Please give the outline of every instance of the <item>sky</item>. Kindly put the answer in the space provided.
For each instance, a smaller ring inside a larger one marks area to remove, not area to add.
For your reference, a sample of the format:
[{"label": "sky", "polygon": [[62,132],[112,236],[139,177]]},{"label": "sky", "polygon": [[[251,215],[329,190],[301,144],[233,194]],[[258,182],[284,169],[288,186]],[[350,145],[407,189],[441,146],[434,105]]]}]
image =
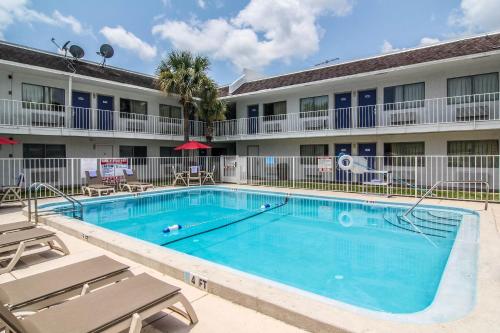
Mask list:
[{"label": "sky", "polygon": [[66,0],[0,0],[0,39],[57,53],[57,48],[51,41],[52,36],[60,44],[69,40],[85,49],[85,59],[99,61],[98,51],[101,44],[108,43],[114,47],[116,53],[107,63],[114,66],[149,74],[153,74],[159,61],[172,50],[188,50],[208,57],[211,61],[210,76],[221,85],[230,83],[239,77],[246,68],[268,75],[273,75],[306,69],[328,60],[340,62],[463,37],[475,34],[500,30],[500,0],[245,0]]}]

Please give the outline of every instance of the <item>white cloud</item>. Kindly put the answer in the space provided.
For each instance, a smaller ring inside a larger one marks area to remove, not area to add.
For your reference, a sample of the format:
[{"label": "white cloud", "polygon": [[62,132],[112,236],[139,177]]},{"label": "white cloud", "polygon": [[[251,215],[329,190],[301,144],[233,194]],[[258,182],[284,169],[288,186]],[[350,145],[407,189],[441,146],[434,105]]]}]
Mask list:
[{"label": "white cloud", "polygon": [[[393,46],[389,41],[385,40],[384,41],[381,47],[381,53],[383,54],[394,53],[392,52],[403,51],[407,49],[405,48],[398,48]],[[421,38],[420,43],[416,46],[418,47],[429,46],[441,42],[441,40],[437,38],[428,37],[425,37]]]},{"label": "white cloud", "polygon": [[161,0],[162,3],[164,7],[171,8],[172,6],[172,1],[170,0]]},{"label": "white cloud", "polygon": [[62,14],[57,10],[56,9],[53,13],[52,17],[60,24],[58,25],[64,25],[69,26],[74,33],[79,35],[84,34],[91,34],[91,32],[90,28],[83,27],[82,23],[74,17],[70,15],[66,16]]},{"label": "white cloud", "polygon": [[16,22],[29,23],[27,24],[36,23],[41,23],[60,27],[69,26],[74,33],[77,34],[91,33],[90,28],[84,28],[82,24],[74,17],[70,15],[69,16],[65,16],[56,10],[50,16],[44,13],[36,11],[30,8],[29,9],[30,3],[28,0],[0,0],[0,38],[3,38],[3,33],[8,27]]},{"label": "white cloud", "polygon": [[441,39],[429,37],[423,37],[420,41],[419,47],[420,46],[427,46],[439,43]]},{"label": "white cloud", "polygon": [[384,54],[400,51],[398,50],[402,50],[401,49],[393,47],[393,46],[389,41],[385,40],[384,41],[381,47],[381,53]]},{"label": "white cloud", "polygon": [[449,17],[449,23],[454,26],[462,27],[471,33],[495,30],[500,29],[500,1],[496,0],[461,0],[460,8],[455,10]]},{"label": "white cloud", "polygon": [[206,8],[206,4],[205,0],[197,0],[197,3],[200,8],[204,9]]},{"label": "white cloud", "polygon": [[161,38],[170,41],[175,48],[190,50],[194,52],[207,54],[217,59],[230,60],[238,69],[247,68],[261,68],[277,60],[288,61],[294,58],[305,58],[318,50],[321,36],[321,30],[317,22],[318,17],[325,15],[342,16],[347,15],[352,11],[353,0],[253,0],[235,16],[229,19],[222,18],[209,20],[201,22],[197,21],[188,23],[184,21],[168,20],[154,26],[152,32]]},{"label": "white cloud", "polygon": [[132,33],[126,30],[122,26],[118,26],[114,28],[106,26],[100,30],[101,35],[102,33],[110,43],[131,51],[137,54],[141,59],[146,60],[150,60],[157,56],[157,48],[143,41]]}]

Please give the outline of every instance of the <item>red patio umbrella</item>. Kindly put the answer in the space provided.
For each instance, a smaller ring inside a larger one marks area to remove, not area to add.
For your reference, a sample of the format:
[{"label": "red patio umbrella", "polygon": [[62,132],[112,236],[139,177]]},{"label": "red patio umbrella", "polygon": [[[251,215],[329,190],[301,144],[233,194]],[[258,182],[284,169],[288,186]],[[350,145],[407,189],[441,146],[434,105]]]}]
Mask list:
[{"label": "red patio umbrella", "polygon": [[0,145],[9,144],[18,144],[18,142],[5,137],[0,137]]},{"label": "red patio umbrella", "polygon": [[191,150],[206,149],[210,149],[211,147],[205,144],[195,141],[189,141],[175,148],[174,150]]}]

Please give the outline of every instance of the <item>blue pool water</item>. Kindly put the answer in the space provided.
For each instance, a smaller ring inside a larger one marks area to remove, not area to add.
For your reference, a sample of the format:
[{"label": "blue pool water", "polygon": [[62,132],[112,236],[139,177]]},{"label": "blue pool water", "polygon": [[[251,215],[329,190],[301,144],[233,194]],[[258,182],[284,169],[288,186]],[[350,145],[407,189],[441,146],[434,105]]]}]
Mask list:
[{"label": "blue pool water", "polygon": [[[363,202],[310,197],[292,196],[286,201],[286,195],[219,188],[200,188],[101,200],[86,202],[84,208],[84,221],[219,264],[342,302],[372,310],[394,313],[411,313],[426,309],[434,299],[457,233],[465,216],[476,214],[465,210],[425,209],[415,211],[409,218],[427,237],[423,236],[409,223],[397,218],[408,206],[375,204]],[[178,223],[183,229],[165,234],[163,228]],[[271,208],[260,208],[267,203]]]}]

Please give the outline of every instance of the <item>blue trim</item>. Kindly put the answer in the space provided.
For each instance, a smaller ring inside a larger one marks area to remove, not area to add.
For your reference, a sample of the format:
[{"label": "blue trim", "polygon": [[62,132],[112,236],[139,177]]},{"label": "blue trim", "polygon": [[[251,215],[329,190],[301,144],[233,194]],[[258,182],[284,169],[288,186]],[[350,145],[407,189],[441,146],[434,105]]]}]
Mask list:
[{"label": "blue trim", "polygon": [[[203,190],[209,189],[224,192],[231,192],[233,191],[262,194],[272,196],[278,196],[282,197],[288,194],[283,192],[265,191],[249,189],[228,188],[224,187],[206,185],[194,188],[169,189],[145,193],[133,194],[116,195],[109,197],[92,198],[80,200],[84,205],[102,202],[113,202],[119,200],[125,200],[138,197],[149,197],[163,195],[167,193],[179,193]],[[336,202],[347,203],[354,202],[369,206],[378,205],[376,206],[393,207],[411,207],[412,203],[391,203],[380,201],[371,201],[360,199],[350,199],[310,194],[291,194],[291,199],[295,198],[332,201]],[[447,210],[458,211],[474,215],[479,217],[479,213],[474,210],[456,207],[422,204],[418,207],[442,211]],[[67,206],[70,204],[62,202],[63,203],[51,203],[40,205],[39,208],[42,209],[54,207],[62,207]]]}]

